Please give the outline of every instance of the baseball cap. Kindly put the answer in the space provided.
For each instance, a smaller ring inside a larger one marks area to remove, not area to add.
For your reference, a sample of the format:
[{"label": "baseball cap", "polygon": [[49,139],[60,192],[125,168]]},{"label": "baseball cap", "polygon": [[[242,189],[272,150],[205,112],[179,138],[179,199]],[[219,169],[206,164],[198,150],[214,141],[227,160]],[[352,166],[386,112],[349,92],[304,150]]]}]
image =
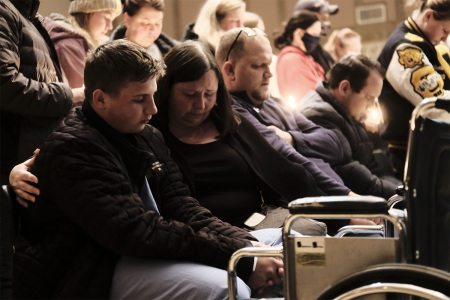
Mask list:
[{"label": "baseball cap", "polygon": [[296,5],[294,11],[304,10],[308,10],[313,12],[322,13],[327,13],[331,15],[333,15],[337,13],[339,9],[338,5],[333,5],[328,2],[329,1],[321,0],[299,0]]}]

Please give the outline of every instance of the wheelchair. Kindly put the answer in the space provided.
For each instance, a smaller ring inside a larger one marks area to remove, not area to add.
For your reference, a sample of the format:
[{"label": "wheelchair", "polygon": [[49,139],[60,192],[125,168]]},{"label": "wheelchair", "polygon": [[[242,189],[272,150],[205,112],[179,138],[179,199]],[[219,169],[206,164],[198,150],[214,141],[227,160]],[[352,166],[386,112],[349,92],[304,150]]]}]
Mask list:
[{"label": "wheelchair", "polygon": [[[283,228],[283,247],[275,248],[261,248],[253,247],[241,249],[235,252],[228,263],[229,299],[236,299],[236,277],[235,266],[240,258],[251,256],[281,257],[284,261],[284,299],[312,300],[317,299],[407,299],[450,299],[450,123],[447,119],[450,115],[450,100],[428,98],[416,107],[411,117],[407,157],[405,169],[403,196],[394,196],[392,202],[405,201],[406,208],[402,210],[394,208],[384,199],[370,196],[352,197],[314,197],[298,199],[289,204],[290,215],[285,221]],[[391,231],[383,238],[357,237],[294,237],[289,233],[292,225],[298,217],[321,218],[383,218]],[[446,114],[446,119],[430,117],[432,111],[438,111],[441,116]]]}]

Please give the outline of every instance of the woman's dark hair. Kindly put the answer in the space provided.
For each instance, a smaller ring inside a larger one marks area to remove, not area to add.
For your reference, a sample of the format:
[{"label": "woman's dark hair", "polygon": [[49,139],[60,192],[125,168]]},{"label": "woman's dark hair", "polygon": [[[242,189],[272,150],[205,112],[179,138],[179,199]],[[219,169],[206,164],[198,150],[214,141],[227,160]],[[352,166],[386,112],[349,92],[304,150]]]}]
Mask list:
[{"label": "woman's dark hair", "polygon": [[420,11],[423,12],[424,10],[429,8],[429,9],[433,10],[433,16],[436,20],[440,21],[445,20],[450,20],[450,0],[422,0],[422,5]]},{"label": "woman's dark hair", "polygon": [[319,20],[317,16],[313,12],[302,10],[295,13],[289,20],[284,29],[284,32],[275,34],[274,44],[276,48],[281,49],[292,44],[293,39],[293,35],[296,29],[300,28],[304,30],[308,28],[313,24]]},{"label": "woman's dark hair", "polygon": [[122,0],[123,6],[123,13],[127,13],[129,16],[133,16],[143,7],[150,7],[155,9],[156,10],[160,11],[164,11],[164,0]]},{"label": "woman's dark hair", "polygon": [[342,58],[332,66],[328,74],[329,88],[332,90],[338,88],[340,83],[344,80],[348,80],[352,89],[355,93],[359,93],[364,88],[367,79],[373,71],[377,72],[383,79],[385,76],[385,70],[379,62],[362,54],[357,55],[347,55]]},{"label": "woman's dark hair", "polygon": [[155,116],[155,123],[159,126],[167,128],[169,121],[169,99],[173,87],[176,83],[196,81],[203,77],[208,70],[213,70],[218,78],[218,87],[216,104],[210,112],[210,116],[217,127],[220,134],[218,138],[224,137],[229,133],[236,129],[239,121],[232,108],[232,99],[225,86],[224,80],[219,66],[209,48],[202,43],[197,41],[186,41],[172,48],[163,59],[167,67],[165,76],[160,78],[158,82],[158,89],[155,95],[155,102],[159,112]]}]

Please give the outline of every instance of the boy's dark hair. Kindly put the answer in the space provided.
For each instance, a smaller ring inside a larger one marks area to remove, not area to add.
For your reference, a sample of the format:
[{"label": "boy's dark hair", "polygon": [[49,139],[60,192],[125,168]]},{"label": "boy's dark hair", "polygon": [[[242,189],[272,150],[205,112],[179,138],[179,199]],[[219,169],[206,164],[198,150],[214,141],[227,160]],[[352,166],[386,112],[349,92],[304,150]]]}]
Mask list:
[{"label": "boy's dark hair", "polygon": [[150,54],[142,47],[126,40],[116,40],[109,43],[102,45],[87,55],[84,73],[86,99],[91,103],[92,99],[92,95],[95,90],[99,89],[112,96],[116,96],[124,85],[128,82],[144,82],[152,77],[157,79],[165,73],[165,64],[152,58]]}]

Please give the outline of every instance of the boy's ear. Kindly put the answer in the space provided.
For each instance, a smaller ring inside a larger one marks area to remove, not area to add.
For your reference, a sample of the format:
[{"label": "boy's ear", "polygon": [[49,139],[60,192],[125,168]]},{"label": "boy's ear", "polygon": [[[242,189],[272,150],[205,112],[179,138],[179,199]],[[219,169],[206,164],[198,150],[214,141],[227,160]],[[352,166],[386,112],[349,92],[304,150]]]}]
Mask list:
[{"label": "boy's ear", "polygon": [[92,98],[92,103],[95,107],[100,108],[104,108],[106,105],[105,93],[100,89],[96,89],[93,93]]}]

